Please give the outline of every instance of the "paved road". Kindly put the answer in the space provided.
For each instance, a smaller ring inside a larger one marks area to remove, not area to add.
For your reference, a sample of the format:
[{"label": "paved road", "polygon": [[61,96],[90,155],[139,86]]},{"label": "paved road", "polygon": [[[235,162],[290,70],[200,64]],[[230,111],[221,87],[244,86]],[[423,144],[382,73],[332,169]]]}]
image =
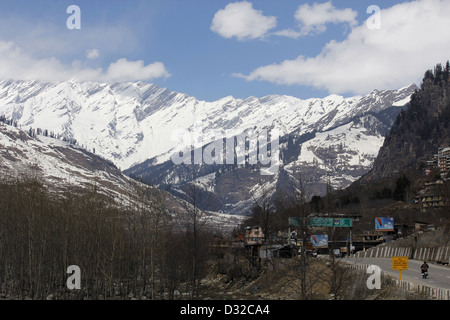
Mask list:
[{"label": "paved road", "polygon": [[[427,262],[429,266],[429,277],[426,279],[422,279],[420,272],[420,267],[423,263],[423,261],[409,260],[408,265],[408,269],[401,272],[401,279],[407,281],[417,284],[446,289],[450,289],[450,267],[432,264]],[[345,258],[344,261],[350,263],[370,265],[376,265],[380,267],[382,271],[392,276],[396,279],[399,279],[399,272],[392,270],[392,258]]]}]

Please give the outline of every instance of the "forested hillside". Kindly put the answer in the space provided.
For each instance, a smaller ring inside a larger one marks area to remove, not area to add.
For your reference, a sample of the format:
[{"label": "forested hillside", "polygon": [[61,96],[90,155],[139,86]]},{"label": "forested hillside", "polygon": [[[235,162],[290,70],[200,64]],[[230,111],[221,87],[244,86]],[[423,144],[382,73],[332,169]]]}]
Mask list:
[{"label": "forested hillside", "polygon": [[[113,199],[108,200],[93,187],[82,192],[74,193],[69,190],[58,198],[38,179],[19,179],[0,182],[0,299],[86,299],[90,300],[105,299],[173,299],[176,290],[182,290],[193,296],[199,279],[204,275],[208,254],[206,236],[199,228],[185,227],[193,222],[191,216],[174,220],[166,210],[167,204],[164,193],[150,187],[144,188],[137,186],[130,202],[120,207],[114,205]],[[66,285],[68,266],[77,265],[81,271],[81,290],[70,290]]]},{"label": "forested hillside", "polygon": [[386,178],[390,178],[393,174],[418,168],[435,154],[437,153],[439,147],[450,145],[450,65],[448,61],[444,68],[440,63],[432,70],[426,71],[420,89],[413,94],[408,107],[399,114],[390,132],[386,137],[384,142],[374,163],[373,168],[369,173],[362,177],[360,182],[367,183]]}]

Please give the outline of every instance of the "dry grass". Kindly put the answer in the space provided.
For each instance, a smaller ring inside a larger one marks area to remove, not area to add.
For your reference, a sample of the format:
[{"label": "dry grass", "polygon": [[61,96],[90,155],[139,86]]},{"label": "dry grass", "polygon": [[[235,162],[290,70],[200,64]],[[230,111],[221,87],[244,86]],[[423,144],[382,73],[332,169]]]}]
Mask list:
[{"label": "dry grass", "polygon": [[[231,278],[225,274],[212,275],[203,281],[200,299],[229,300],[305,300],[301,288],[302,281],[299,271],[300,262],[298,257],[293,259],[278,259],[264,266],[256,277],[248,278],[244,276]],[[313,300],[328,300],[336,298],[340,300],[417,300],[426,298],[412,292],[408,292],[394,286],[390,279],[383,276],[381,289],[368,289],[366,283],[368,276],[364,270],[351,270],[346,268],[338,262],[334,269],[329,259],[311,258],[308,261],[307,284],[307,294],[306,299]],[[332,291],[333,278],[339,280]]]}]

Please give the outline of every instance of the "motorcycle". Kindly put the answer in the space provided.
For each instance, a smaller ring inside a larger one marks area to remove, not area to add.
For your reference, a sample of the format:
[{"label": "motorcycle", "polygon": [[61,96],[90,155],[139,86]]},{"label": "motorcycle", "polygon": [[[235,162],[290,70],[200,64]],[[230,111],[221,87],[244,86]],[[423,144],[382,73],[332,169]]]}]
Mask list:
[{"label": "motorcycle", "polygon": [[423,279],[426,279],[428,276],[428,272],[423,270],[422,269],[422,273],[421,274]]}]

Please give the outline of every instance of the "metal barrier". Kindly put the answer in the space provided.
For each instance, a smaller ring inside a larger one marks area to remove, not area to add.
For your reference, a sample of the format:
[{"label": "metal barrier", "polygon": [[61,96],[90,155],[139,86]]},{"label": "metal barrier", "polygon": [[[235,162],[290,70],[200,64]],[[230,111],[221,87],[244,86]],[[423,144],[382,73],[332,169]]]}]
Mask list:
[{"label": "metal barrier", "polygon": [[387,258],[395,256],[406,256],[412,259],[417,260],[421,260],[434,261],[444,263],[450,263],[450,246],[430,247],[421,247],[414,250],[410,247],[395,247],[380,245],[369,249],[365,251],[359,251],[352,255],[354,257],[377,258]]},{"label": "metal barrier", "polygon": [[[415,292],[427,297],[438,300],[450,300],[450,289],[439,288],[431,287],[423,285],[417,285],[411,282],[407,281],[394,279],[389,275],[384,272],[383,271],[383,275],[389,279],[390,279],[389,283],[393,285],[406,291]],[[346,267],[353,270],[362,270],[366,272],[368,267],[371,265],[367,264],[346,264]]]}]

